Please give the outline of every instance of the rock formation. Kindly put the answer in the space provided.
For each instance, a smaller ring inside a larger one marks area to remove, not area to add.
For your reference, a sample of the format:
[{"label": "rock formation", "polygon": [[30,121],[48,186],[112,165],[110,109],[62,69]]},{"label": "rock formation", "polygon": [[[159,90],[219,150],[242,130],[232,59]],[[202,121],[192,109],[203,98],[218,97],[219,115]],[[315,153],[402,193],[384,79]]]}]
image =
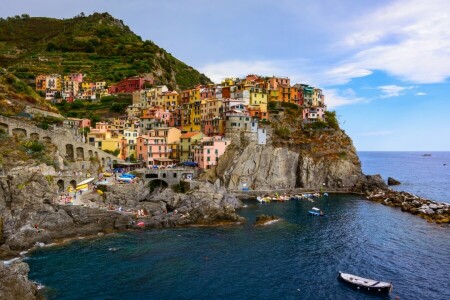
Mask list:
[{"label": "rock formation", "polygon": [[450,223],[450,205],[446,203],[442,203],[422,198],[407,192],[398,192],[387,189],[377,189],[379,190],[374,190],[367,195],[367,199],[389,206],[394,207],[401,208],[401,210],[421,217],[425,219],[429,222],[434,222],[439,224],[444,223]]},{"label": "rock formation", "polygon": [[0,299],[5,300],[14,300],[18,299],[29,300],[38,298],[37,293],[37,285],[34,283],[28,280],[28,276],[29,268],[27,264],[19,261],[15,261],[5,264],[0,261]]},{"label": "rock formation", "polygon": [[220,159],[217,167],[209,171],[203,178],[213,182],[218,179],[228,189],[234,190],[242,188],[243,182],[252,189],[261,190],[288,188],[318,188],[322,187],[333,188],[351,188],[358,182],[364,179],[356,152],[349,137],[342,130],[329,130],[327,131],[307,131],[297,140],[280,140],[274,139],[266,145],[258,145],[256,141],[251,141],[241,147],[231,145]]},{"label": "rock formation", "polygon": [[273,215],[272,216],[266,215],[263,214],[256,217],[256,220],[255,225],[266,225],[270,224],[279,220],[279,218]]},{"label": "rock formation", "polygon": [[[148,228],[170,227],[200,224],[207,225],[244,222],[243,218],[238,216],[234,210],[242,205],[235,197],[229,196],[224,188],[217,187],[209,183],[202,183],[193,190],[185,194],[176,193],[170,189],[149,194],[149,188],[141,184],[133,184],[112,186],[105,194],[105,199],[97,194],[90,194],[92,203],[97,207],[83,206],[60,205],[54,202],[57,188],[50,175],[44,176],[40,172],[34,173],[20,173],[0,180],[0,219],[1,225],[0,256],[4,258],[14,256],[19,252],[29,248],[38,243],[48,243],[67,238],[105,233],[128,228],[134,228],[136,214],[123,212],[133,210],[142,209],[149,213],[143,220]],[[124,211],[107,210],[106,206],[122,207]]]},{"label": "rock formation", "polygon": [[388,178],[387,182],[389,186],[396,185],[400,185],[401,183],[401,182],[391,177],[388,177]]}]

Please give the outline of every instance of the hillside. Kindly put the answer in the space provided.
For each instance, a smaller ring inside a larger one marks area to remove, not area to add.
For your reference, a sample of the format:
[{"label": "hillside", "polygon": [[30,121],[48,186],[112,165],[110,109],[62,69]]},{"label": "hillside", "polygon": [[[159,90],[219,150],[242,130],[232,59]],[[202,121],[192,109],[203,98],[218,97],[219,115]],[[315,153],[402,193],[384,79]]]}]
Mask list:
[{"label": "hillside", "polygon": [[42,73],[56,73],[63,74],[81,72],[87,75],[89,80],[95,81],[106,80],[108,84],[116,82],[126,77],[142,74],[151,74],[155,79],[155,83],[168,85],[172,89],[186,89],[200,83],[205,84],[211,80],[196,70],[180,61],[151,41],[144,41],[130,30],[121,20],[117,20],[107,13],[95,13],[89,16],[82,14],[71,19],[59,19],[36,17],[25,15],[0,20],[0,66],[5,68],[21,79],[27,80],[29,84],[33,83],[36,75]]},{"label": "hillside", "polygon": [[25,106],[29,106],[41,109],[46,111],[57,112],[55,108],[50,105],[31,88],[22,81],[12,74],[9,73],[2,69],[0,69],[0,114],[8,116],[11,115],[16,115],[24,110]]}]

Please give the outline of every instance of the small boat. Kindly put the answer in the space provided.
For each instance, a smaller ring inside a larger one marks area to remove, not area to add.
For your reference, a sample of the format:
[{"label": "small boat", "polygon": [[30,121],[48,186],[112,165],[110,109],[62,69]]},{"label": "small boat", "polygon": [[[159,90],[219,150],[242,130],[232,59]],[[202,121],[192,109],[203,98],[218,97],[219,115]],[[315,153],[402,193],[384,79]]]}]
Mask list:
[{"label": "small boat", "polygon": [[389,294],[393,287],[392,283],[385,282],[364,278],[350,274],[346,273],[339,272],[338,279],[361,291],[378,294]]},{"label": "small boat", "polygon": [[312,209],[307,212],[311,215],[318,216],[325,216],[325,215],[319,208],[313,207]]}]

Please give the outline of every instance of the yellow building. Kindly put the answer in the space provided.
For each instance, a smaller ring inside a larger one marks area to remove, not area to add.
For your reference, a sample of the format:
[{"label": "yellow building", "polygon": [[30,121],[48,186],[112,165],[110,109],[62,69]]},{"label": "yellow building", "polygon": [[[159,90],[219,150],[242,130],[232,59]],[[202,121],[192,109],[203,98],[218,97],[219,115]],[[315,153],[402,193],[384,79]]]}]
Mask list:
[{"label": "yellow building", "polygon": [[176,91],[172,91],[164,93],[162,98],[163,100],[163,106],[162,106],[164,110],[173,111],[174,111],[178,104],[179,99],[178,94]]},{"label": "yellow building", "polygon": [[203,134],[200,132],[189,132],[181,135],[180,140],[180,144],[179,148],[180,158],[179,158],[181,162],[188,161],[192,161],[194,157],[191,157],[191,151],[192,147],[196,142],[201,140],[203,138]]},{"label": "yellow building", "polygon": [[280,93],[278,89],[271,89],[273,90],[269,90],[268,101],[280,101]]},{"label": "yellow building", "polygon": [[62,79],[61,75],[57,74],[50,74],[52,75],[47,75],[45,79],[46,81],[46,90],[55,91],[61,91],[62,89]]},{"label": "yellow building", "polygon": [[201,123],[202,119],[201,112],[201,100],[197,100],[195,101],[194,101],[192,109],[189,111],[191,112],[190,117],[190,131],[200,131],[201,129]]},{"label": "yellow building", "polygon": [[113,135],[110,137],[102,141],[101,148],[104,151],[108,150],[106,151],[115,152],[113,151],[119,150],[119,155],[118,153],[117,157],[121,157],[122,151],[121,152],[122,148],[120,146],[120,141],[123,139],[123,135],[121,134],[117,135]]},{"label": "yellow building", "polygon": [[130,128],[124,130],[123,138],[121,138],[126,140],[125,146],[127,147],[126,151],[127,155],[127,157],[132,157],[136,158],[137,157],[136,152],[136,147],[138,135],[138,133],[134,128]]},{"label": "yellow building", "polygon": [[250,105],[257,105],[266,104],[267,106],[268,99],[268,95],[265,93],[260,89],[252,89],[250,92]]},{"label": "yellow building", "polygon": [[46,75],[38,75],[36,78],[35,83],[36,81],[36,90],[39,91],[45,91],[47,87],[46,86]]}]

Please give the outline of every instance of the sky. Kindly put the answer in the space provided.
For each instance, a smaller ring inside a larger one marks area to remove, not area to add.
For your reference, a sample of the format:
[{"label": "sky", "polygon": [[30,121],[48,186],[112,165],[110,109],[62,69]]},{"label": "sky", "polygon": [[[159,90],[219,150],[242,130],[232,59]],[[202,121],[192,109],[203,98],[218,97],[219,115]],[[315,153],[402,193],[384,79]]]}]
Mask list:
[{"label": "sky", "polygon": [[389,1],[333,0],[310,1],[298,0],[231,0],[225,1],[203,0],[104,0],[100,1],[32,0],[11,1],[0,0],[0,18],[26,13],[32,16],[70,18],[80,13],[107,12],[121,20],[145,40],[151,40],[182,61],[204,73],[217,83],[226,77],[240,77],[250,74],[289,76],[292,83],[307,83],[323,89],[329,111],[335,109],[342,127],[351,138],[358,151],[450,151],[450,104],[448,97],[450,90],[450,0],[393,0]]}]

